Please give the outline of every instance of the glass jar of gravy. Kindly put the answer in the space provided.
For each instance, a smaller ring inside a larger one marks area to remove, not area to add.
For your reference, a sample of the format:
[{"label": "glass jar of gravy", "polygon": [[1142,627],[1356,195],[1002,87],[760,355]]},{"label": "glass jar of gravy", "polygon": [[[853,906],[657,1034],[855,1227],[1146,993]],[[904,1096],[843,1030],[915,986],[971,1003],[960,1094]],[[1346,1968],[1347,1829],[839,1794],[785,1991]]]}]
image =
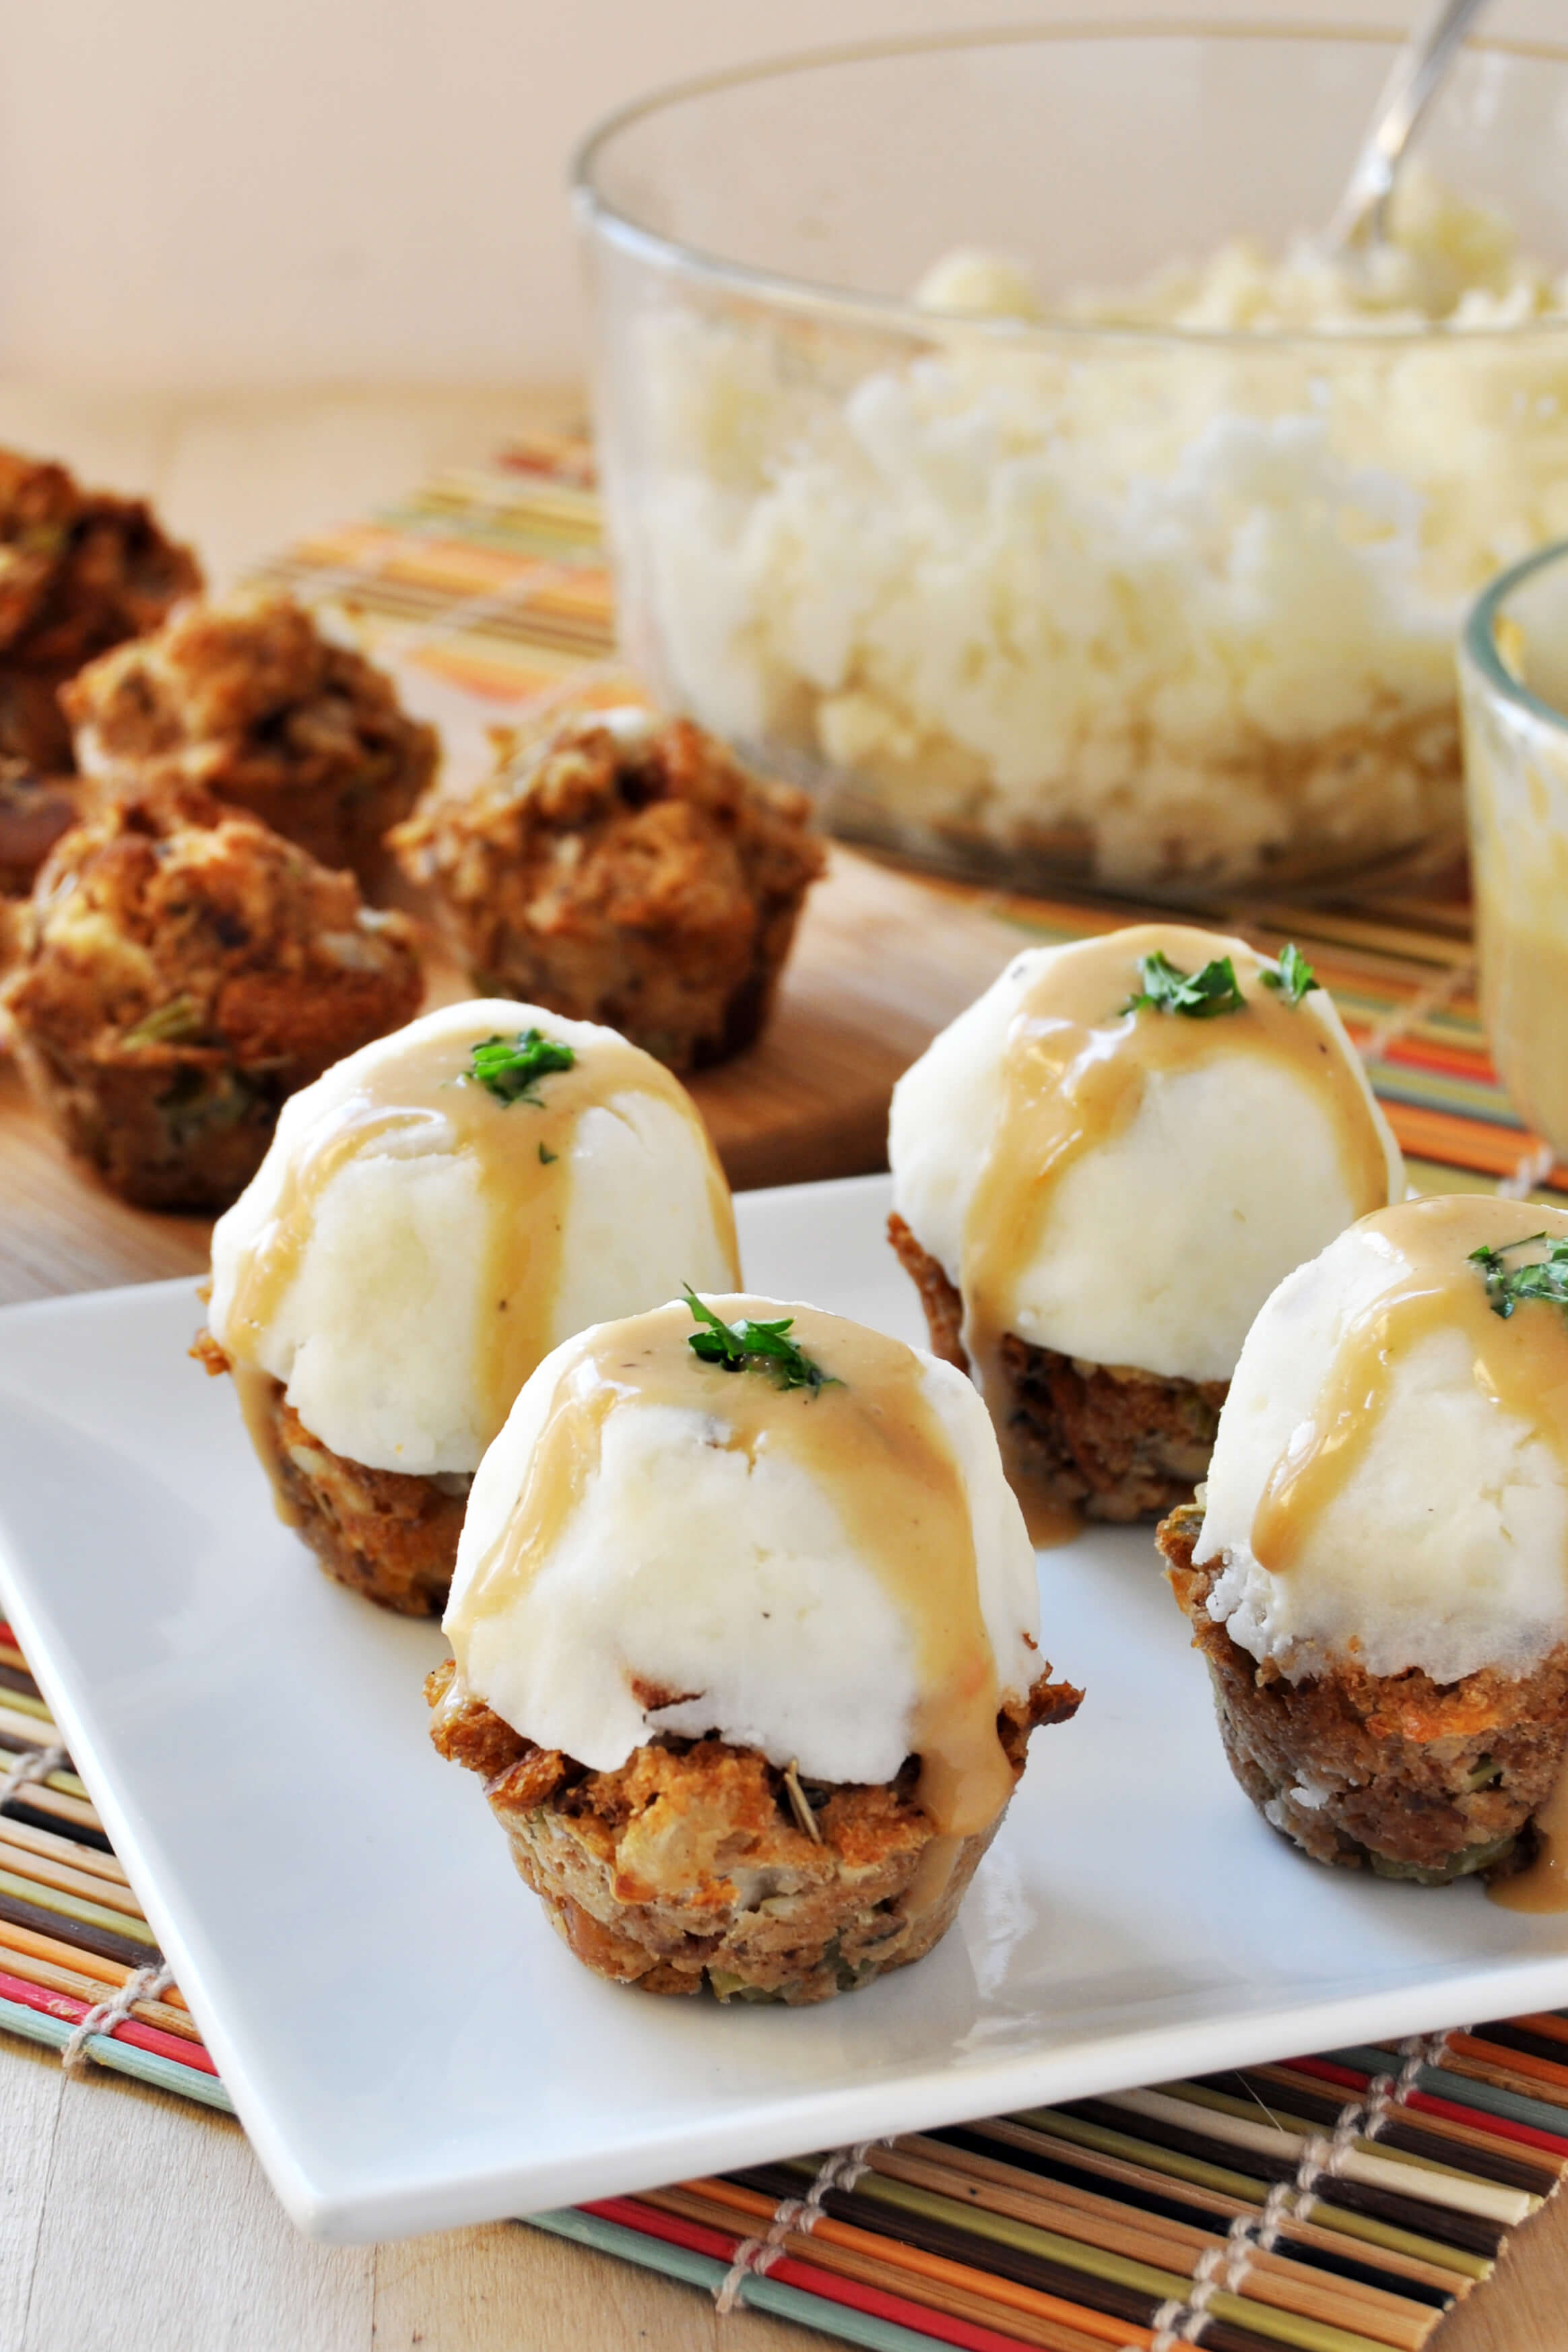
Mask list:
[{"label": "glass jar of gravy", "polygon": [[1459,648],[1459,684],[1482,1011],[1496,1066],[1519,1112],[1564,1158],[1568,1158],[1568,541],[1541,551],[1500,576],[1479,598],[1465,626]]}]

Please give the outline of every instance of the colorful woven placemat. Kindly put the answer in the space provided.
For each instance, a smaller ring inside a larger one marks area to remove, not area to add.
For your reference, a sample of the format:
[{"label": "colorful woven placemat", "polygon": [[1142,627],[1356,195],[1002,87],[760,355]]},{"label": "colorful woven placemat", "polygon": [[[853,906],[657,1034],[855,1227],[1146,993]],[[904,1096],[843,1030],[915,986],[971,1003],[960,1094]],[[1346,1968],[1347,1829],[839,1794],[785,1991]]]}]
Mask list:
[{"label": "colorful woven placemat", "polygon": [[[725,2306],[743,2300],[889,2352],[941,2343],[992,2352],[1023,2344],[1064,2352],[1200,2341],[1212,2351],[1417,2352],[1447,2309],[1490,2274],[1510,2231],[1536,2211],[1568,2171],[1568,2015],[1552,2013],[1088,2099],[532,2216],[536,2225],[708,2287]],[[0,2027],[232,2113],[232,2106],[79,1779],[9,1628],[0,1622]]]},{"label": "colorful woven placemat", "polygon": [[[1067,2104],[533,2217],[537,2225],[837,2335],[889,2352],[944,2343],[987,2352],[1026,2344],[1059,2352],[1201,2342],[1212,2352],[1419,2350],[1446,2310],[1489,2275],[1510,2231],[1552,2194],[1568,2166],[1568,2011]],[[484,757],[486,730],[566,696],[614,699],[613,620],[587,450],[573,440],[533,438],[486,469],[445,476],[379,519],[318,536],[264,569],[310,604],[333,605],[445,735],[450,758]],[[0,1624],[0,2027],[232,2112],[230,2103],[9,1630]],[[1568,1190],[1568,1174],[1513,1116],[1487,1059],[1464,910],[1405,903],[1338,914],[1254,904],[1225,911],[1265,944],[1297,938],[1340,1003],[1422,1189]],[[1078,937],[1126,919],[1128,910],[992,896],[985,903],[1009,924],[1041,939]]]}]

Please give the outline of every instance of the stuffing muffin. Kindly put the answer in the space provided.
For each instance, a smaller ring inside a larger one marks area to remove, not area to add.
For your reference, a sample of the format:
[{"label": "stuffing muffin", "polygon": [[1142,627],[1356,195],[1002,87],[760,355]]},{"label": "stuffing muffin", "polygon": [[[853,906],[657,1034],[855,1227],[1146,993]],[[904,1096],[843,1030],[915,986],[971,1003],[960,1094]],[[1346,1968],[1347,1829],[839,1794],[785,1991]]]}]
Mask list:
[{"label": "stuffing muffin", "polygon": [[247,1431],[272,1483],[279,1516],[295,1530],[332,1578],[393,1612],[421,1617],[438,1614],[445,1604],[472,1478],[468,1473],[416,1473],[372,1466],[339,1454],[315,1437],[289,1402],[284,1382],[237,1365],[208,1329],[200,1334],[191,1352],[212,1375],[232,1374],[239,1383]]},{"label": "stuffing muffin", "polygon": [[1168,1517],[1158,1535],[1173,1590],[1210,1671],[1222,1738],[1236,1778],[1270,1824],[1315,1860],[1430,1884],[1530,1869],[1502,1895],[1528,1908],[1568,1906],[1564,1764],[1568,1741],[1568,1213],[1484,1196],[1406,1202],[1363,1220],[1276,1288],[1248,1334],[1223,1413],[1205,1494]]},{"label": "stuffing muffin", "polygon": [[177,601],[200,590],[201,572],[191,551],[166,539],[146,502],[83,490],[64,467],[0,449],[0,753],[47,777],[69,772],[73,764],[69,729],[58,691],[92,656],[158,625]]},{"label": "stuffing muffin", "polygon": [[262,1161],[282,1102],[342,1054],[409,1016],[422,992],[422,974],[406,922],[363,907],[351,875],[330,872],[270,830],[187,790],[118,803],[65,835],[49,852],[23,919],[18,962],[0,992],[0,1006],[29,1091],[69,1146],[127,1201],[147,1207],[222,1207],[238,1193]]},{"label": "stuffing muffin", "polygon": [[346,1058],[288,1103],[265,1163],[214,1233],[208,1331],[196,1350],[211,1370],[233,1372],[246,1420],[284,1517],[333,1577],[383,1606],[409,1614],[437,1613],[446,1601],[472,1475],[529,1375],[559,1341],[587,1326],[666,1299],[688,1275],[725,1285],[739,1279],[731,1196],[706,1131],[685,1088],[656,1061],[610,1031],[505,1000],[446,1006]]},{"label": "stuffing muffin", "polygon": [[[433,1739],[441,1755],[479,1773],[516,1866],[574,1955],[600,1977],[655,1992],[801,2005],[823,2000],[922,1958],[949,1928],[998,1823],[963,1839],[933,1902],[918,1906],[910,1900],[922,1863],[941,1841],[918,1796],[919,1758],[910,1757],[889,1784],[837,1784],[776,1767],[756,1748],[661,1736],[639,1745],[620,1769],[594,1773],[555,1749],[540,1750],[485,1705],[463,1695],[450,1659],[427,1678]],[[1071,1717],[1081,1695],[1038,1676],[1027,1697],[998,1710],[995,1734],[1016,1779],[1022,1776],[1030,1730]]]},{"label": "stuffing muffin", "polygon": [[501,759],[489,780],[465,796],[434,792],[391,839],[405,874],[432,891],[441,918],[479,987],[535,1000],[570,1016],[605,1020],[679,1072],[712,1065],[742,1051],[764,1027],[806,890],[826,864],[804,793],[752,776],[714,739],[683,719],[663,723],[643,709],[595,711]]},{"label": "stuffing muffin", "polygon": [[1063,947],[1029,950],[939,1036],[895,1087],[889,1136],[894,1201],[889,1239],[920,1291],[934,1349],[974,1378],[994,1419],[1009,1473],[1042,1539],[1069,1531],[1078,1516],[1125,1521],[1186,1501],[1206,1469],[1228,1381],[1251,1318],[1279,1277],[1356,1218],[1404,1192],[1401,1156],[1335,1009],[1293,947],[1274,962],[1237,940],[1166,923],[1133,927]]},{"label": "stuffing muffin", "polygon": [[426,1683],[437,1748],[478,1775],[519,1871],[574,1955],[599,1976],[656,1992],[800,2004],[824,2000],[923,1957],[950,1926],[1023,1772],[1030,1731],[1071,1717],[1082,1696],[1042,1666],[1033,1553],[980,1401],[948,1365],[816,1308],[689,1294],[686,1301],[583,1333],[540,1366],[478,1470],[444,1625],[454,1654]]},{"label": "stuffing muffin", "polygon": [[436,730],[404,713],[391,680],[356,651],[331,641],[299,604],[279,593],[256,591],[185,605],[153,635],[93,664],[74,681],[65,698],[79,765],[104,798],[140,789],[149,777],[177,778],[269,824],[329,866],[351,866],[364,881],[375,880],[384,831],[409,810],[434,773],[437,754]]},{"label": "stuffing muffin", "polygon": [[[1175,1377],[1163,1379],[1129,1367],[1092,1363],[1027,1343],[1006,1332],[997,1347],[997,1363],[1009,1418],[1009,1454],[1023,1487],[1062,1506],[1081,1506],[1087,1517],[1123,1521],[1165,1510],[1202,1481],[1208,1465],[1227,1384]],[[896,1212],[889,1217],[888,1239],[921,1296],[933,1351],[965,1373],[972,1368],[963,1338],[963,1299],[938,1260],[921,1247]]]}]

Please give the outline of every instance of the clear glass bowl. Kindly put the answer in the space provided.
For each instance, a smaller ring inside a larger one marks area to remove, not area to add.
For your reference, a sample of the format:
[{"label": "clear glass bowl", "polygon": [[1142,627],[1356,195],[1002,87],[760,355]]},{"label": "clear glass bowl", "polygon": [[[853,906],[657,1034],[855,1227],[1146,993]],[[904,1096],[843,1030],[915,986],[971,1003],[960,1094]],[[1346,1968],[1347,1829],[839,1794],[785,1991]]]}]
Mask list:
[{"label": "clear glass bowl", "polygon": [[[599,438],[625,647],[655,688],[766,765],[807,781],[834,828],[945,868],[1041,887],[1067,881],[1178,900],[1429,871],[1463,840],[1451,645],[1466,604],[1500,565],[1568,530],[1568,322],[1541,318],[1485,329],[1386,323],[1344,331],[1212,331],[932,314],[909,298],[931,263],[957,247],[997,250],[1031,264],[1049,306],[1084,287],[1125,288],[1246,233],[1277,249],[1328,216],[1393,49],[1385,40],[1228,29],[1008,34],[822,55],[677,89],[617,115],[587,142],[576,174],[595,320]],[[1505,214],[1527,251],[1560,271],[1568,258],[1560,125],[1568,118],[1568,55],[1489,46],[1466,54],[1424,134],[1422,154],[1446,184]]]},{"label": "clear glass bowl", "polygon": [[1568,544],[1537,552],[1494,582],[1478,601],[1464,630],[1458,664],[1482,1013],[1496,1066],[1517,1108],[1563,1160],[1568,1158]]}]

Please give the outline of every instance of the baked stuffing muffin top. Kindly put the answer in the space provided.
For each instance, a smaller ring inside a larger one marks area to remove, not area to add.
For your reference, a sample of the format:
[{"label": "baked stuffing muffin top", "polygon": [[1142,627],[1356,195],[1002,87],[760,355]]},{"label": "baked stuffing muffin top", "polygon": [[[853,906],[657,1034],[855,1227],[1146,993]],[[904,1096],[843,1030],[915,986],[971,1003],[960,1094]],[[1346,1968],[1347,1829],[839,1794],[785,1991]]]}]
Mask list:
[{"label": "baked stuffing muffin top", "polygon": [[409,928],[402,917],[363,907],[352,877],[324,869],[279,835],[194,792],[163,791],[106,809],[63,836],[45,863],[26,919],[24,966],[7,986],[5,1001],[11,1022],[69,1053],[125,1052],[144,1045],[222,1046],[240,1060],[307,1062],[319,1068],[342,1053],[346,1018],[371,1036],[408,1016],[422,990]]},{"label": "baked stuffing muffin top", "polygon": [[479,987],[523,995],[569,1015],[606,1022],[679,1071],[719,1061],[750,1043],[764,1024],[806,888],[826,868],[826,853],[802,791],[752,775],[717,740],[684,719],[663,723],[649,712],[629,709],[587,714],[501,758],[489,777],[468,793],[433,793],[391,840],[407,876],[430,887]]},{"label": "baked stuffing muffin top", "polygon": [[0,992],[0,1008],[29,1091],[66,1139],[121,1196],[145,1206],[222,1206],[236,1196],[259,1164],[283,1100],[344,1055],[410,1016],[423,990],[421,970],[405,919],[364,908],[352,875],[330,871],[266,826],[225,811],[205,795],[170,789],[115,805],[61,836],[18,918],[17,964]]},{"label": "baked stuffing muffin top", "polygon": [[137,790],[152,776],[190,782],[271,824],[330,866],[353,865],[363,877],[379,860],[381,835],[410,806],[433,774],[438,751],[435,730],[406,716],[391,680],[352,647],[334,642],[294,600],[270,592],[248,591],[221,601],[189,603],[155,634],[94,664],[72,683],[65,698],[81,767],[105,796]]},{"label": "baked stuffing muffin top", "polygon": [[0,751],[49,771],[68,771],[73,763],[69,729],[58,698],[58,688],[95,655],[158,625],[177,601],[200,590],[203,575],[192,551],[166,538],[147,502],[83,489],[65,467],[0,448]]}]

